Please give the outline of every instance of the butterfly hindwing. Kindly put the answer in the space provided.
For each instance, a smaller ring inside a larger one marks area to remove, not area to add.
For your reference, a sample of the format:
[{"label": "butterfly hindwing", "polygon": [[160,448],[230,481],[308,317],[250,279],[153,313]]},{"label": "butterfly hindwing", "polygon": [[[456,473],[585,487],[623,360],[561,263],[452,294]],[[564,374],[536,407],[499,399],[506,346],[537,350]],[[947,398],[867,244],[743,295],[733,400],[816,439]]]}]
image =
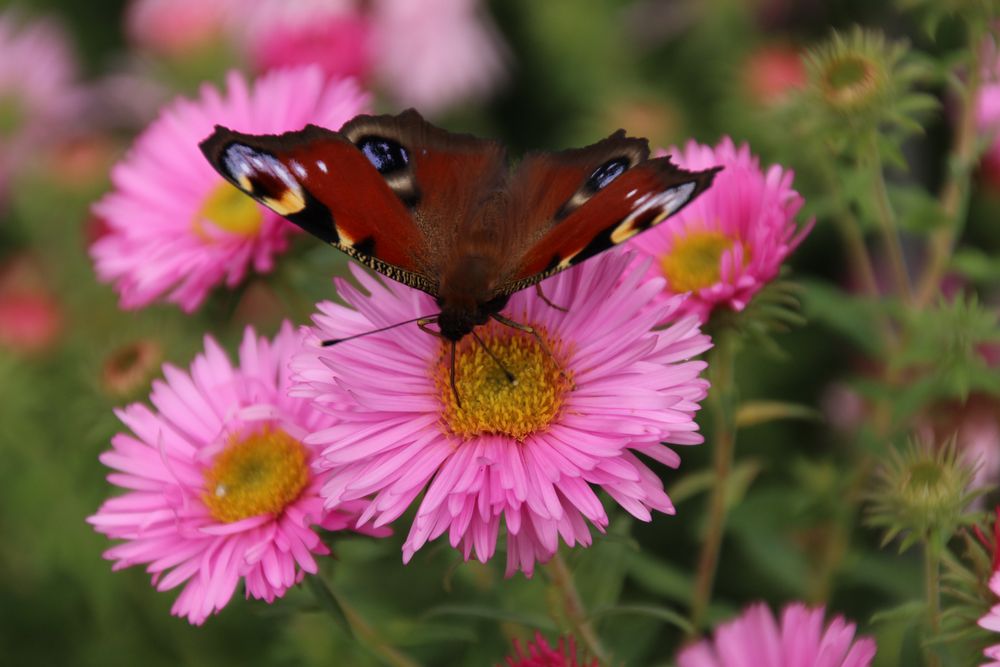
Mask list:
[{"label": "butterfly hindwing", "polygon": [[[673,165],[668,158],[645,159],[648,154],[644,140],[629,138],[620,132],[591,147],[578,150],[582,168],[577,170],[577,186],[571,195],[560,204],[557,197],[543,194],[527,195],[530,202],[547,196],[548,206],[535,207],[530,246],[521,254],[519,263],[506,276],[500,291],[509,294],[583,261],[661,222],[678,211],[710,186],[717,168],[701,172],[687,172]],[[534,171],[558,173],[558,163],[562,153],[540,155],[537,165],[530,165]],[[515,179],[524,179],[524,190],[545,186],[539,179],[518,174]],[[566,195],[572,174],[565,170],[559,197]]]}]

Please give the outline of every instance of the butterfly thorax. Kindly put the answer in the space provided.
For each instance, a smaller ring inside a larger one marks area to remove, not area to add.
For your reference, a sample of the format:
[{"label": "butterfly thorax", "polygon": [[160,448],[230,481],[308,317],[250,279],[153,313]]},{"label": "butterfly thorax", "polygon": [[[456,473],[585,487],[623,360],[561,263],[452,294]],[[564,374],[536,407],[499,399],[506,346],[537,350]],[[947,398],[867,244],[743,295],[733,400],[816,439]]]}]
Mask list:
[{"label": "butterfly thorax", "polygon": [[449,340],[456,341],[460,340],[477,326],[485,324],[493,314],[499,313],[506,304],[508,299],[507,295],[497,295],[494,286],[497,269],[496,262],[487,256],[471,254],[463,257],[453,264],[453,268],[445,273],[440,284],[438,300],[441,309],[438,319],[438,325],[442,335]]}]

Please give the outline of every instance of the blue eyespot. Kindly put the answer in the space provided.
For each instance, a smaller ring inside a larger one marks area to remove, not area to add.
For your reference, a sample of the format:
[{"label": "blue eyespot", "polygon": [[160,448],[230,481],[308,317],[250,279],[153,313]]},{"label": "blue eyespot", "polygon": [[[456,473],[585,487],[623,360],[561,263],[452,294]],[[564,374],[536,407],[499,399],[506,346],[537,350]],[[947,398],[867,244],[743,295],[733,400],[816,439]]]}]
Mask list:
[{"label": "blue eyespot", "polygon": [[592,173],[587,180],[585,185],[587,189],[596,192],[606,187],[628,169],[630,165],[629,159],[625,157],[620,157],[608,161],[596,169]]},{"label": "blue eyespot", "polygon": [[385,174],[406,168],[408,161],[408,153],[404,147],[396,141],[382,137],[374,136],[367,136],[357,140],[356,145],[380,174]]}]

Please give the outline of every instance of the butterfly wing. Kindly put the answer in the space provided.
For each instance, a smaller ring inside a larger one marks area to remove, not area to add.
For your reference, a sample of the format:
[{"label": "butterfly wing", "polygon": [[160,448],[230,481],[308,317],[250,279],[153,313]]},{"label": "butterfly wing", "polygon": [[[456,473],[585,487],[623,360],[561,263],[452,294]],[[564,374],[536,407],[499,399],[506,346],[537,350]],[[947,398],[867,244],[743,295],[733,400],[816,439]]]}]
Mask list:
[{"label": "butterfly wing", "polygon": [[682,170],[665,158],[648,159],[647,140],[627,137],[622,130],[603,140],[586,148],[550,153],[528,155],[513,176],[511,186],[513,206],[522,212],[514,218],[521,221],[518,235],[525,240],[506,269],[499,293],[509,294],[577,264],[654,226],[680,210],[710,186],[717,168],[695,173]]},{"label": "butterfly wing", "polygon": [[311,125],[300,131],[261,136],[243,134],[220,127],[200,145],[209,162],[233,185],[289,220],[388,277],[437,296],[443,245],[447,244],[460,217],[455,211],[463,205],[463,193],[478,191],[507,169],[503,149],[495,142],[447,132],[429,125],[412,109],[395,116],[357,116],[337,132]]}]

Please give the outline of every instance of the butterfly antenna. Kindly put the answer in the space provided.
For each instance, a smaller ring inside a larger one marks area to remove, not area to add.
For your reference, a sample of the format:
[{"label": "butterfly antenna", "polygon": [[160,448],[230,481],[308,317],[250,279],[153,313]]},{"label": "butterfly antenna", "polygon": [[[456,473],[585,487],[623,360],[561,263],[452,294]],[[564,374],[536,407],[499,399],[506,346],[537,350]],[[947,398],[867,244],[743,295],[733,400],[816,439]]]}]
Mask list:
[{"label": "butterfly antenna", "polygon": [[516,378],[513,374],[487,346],[474,329],[471,333],[477,342],[500,369],[504,374],[509,383],[514,384],[516,383]]},{"label": "butterfly antenna", "polygon": [[408,324],[414,323],[429,322],[437,318],[433,316],[424,316],[400,322],[380,328],[349,336],[343,338],[322,340],[321,345],[325,348],[358,338],[386,331]]},{"label": "butterfly antenna", "polygon": [[504,325],[532,335],[542,349],[556,364],[560,371],[560,375],[564,378],[568,378],[559,361],[554,355],[539,333],[534,327],[514,321],[498,313],[494,313],[490,316],[498,322]]},{"label": "butterfly antenna", "polygon": [[450,372],[450,382],[452,391],[458,408],[462,408],[461,402],[456,384],[456,348],[457,342],[453,340],[451,341]]}]

